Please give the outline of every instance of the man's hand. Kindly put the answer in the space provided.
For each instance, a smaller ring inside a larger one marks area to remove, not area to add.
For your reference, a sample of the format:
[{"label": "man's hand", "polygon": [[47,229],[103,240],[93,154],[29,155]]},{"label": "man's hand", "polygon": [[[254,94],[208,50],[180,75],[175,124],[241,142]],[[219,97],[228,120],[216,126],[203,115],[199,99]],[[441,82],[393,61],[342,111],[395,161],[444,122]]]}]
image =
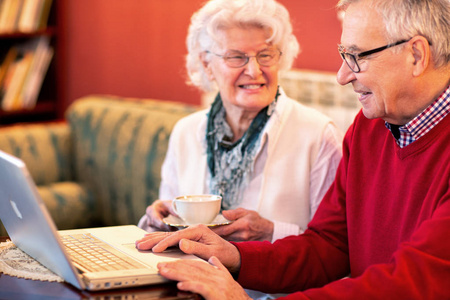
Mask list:
[{"label": "man's hand", "polygon": [[212,256],[216,256],[230,272],[238,272],[240,268],[240,254],[236,247],[213,232],[207,227],[204,225],[196,225],[174,232],[156,232],[147,234],[140,240],[136,241],[136,248],[142,250],[147,250],[151,249],[154,252],[162,252],[169,247],[178,245],[181,250],[185,253],[195,255],[205,260],[209,260]]},{"label": "man's hand", "polygon": [[250,299],[243,289],[234,279],[217,257],[213,256],[208,260],[209,264],[200,261],[188,260],[180,260],[173,262],[166,262],[158,264],[158,268],[161,275],[169,279],[178,281],[177,287],[181,290],[185,291],[189,291],[200,294],[206,299],[210,300],[233,299]]}]

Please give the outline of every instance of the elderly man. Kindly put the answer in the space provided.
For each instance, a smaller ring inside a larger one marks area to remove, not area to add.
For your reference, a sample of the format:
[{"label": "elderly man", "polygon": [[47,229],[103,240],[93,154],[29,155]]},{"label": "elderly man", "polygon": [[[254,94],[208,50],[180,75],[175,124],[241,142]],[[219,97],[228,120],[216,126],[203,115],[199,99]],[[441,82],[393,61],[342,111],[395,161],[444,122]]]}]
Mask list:
[{"label": "elderly man", "polygon": [[[137,242],[137,247],[158,252],[177,243],[183,251],[208,259],[210,264],[178,262],[159,266],[162,276],[179,281],[178,288],[200,293],[207,299],[247,299],[246,295],[238,283],[247,288],[275,292],[294,293],[287,298],[304,299],[450,299],[450,263],[450,109],[450,2],[446,0],[341,0],[337,6],[345,12],[339,52],[344,61],[338,73],[339,84],[351,83],[363,108],[346,134],[343,145],[344,153],[335,180],[304,234],[285,238],[274,243],[260,242],[227,243],[201,226],[166,235],[155,233]],[[237,279],[237,284],[228,271]]]}]

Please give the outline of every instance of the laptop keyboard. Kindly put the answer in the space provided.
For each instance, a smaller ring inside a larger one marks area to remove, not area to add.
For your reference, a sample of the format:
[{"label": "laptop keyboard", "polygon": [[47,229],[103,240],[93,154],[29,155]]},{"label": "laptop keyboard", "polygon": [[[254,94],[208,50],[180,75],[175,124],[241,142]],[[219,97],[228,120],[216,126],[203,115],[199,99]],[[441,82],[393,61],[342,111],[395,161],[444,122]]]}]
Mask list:
[{"label": "laptop keyboard", "polygon": [[117,250],[105,242],[88,233],[86,234],[82,234],[62,235],[61,237],[62,241],[65,246],[68,253],[73,261],[87,271],[91,272],[136,269],[148,268],[148,267],[138,262],[131,259],[128,256]]}]

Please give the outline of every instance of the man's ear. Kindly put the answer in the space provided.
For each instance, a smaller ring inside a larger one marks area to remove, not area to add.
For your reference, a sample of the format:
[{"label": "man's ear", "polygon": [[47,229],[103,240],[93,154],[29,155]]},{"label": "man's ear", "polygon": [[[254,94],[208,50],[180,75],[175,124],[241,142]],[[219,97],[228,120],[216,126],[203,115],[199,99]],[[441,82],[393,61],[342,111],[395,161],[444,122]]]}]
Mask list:
[{"label": "man's ear", "polygon": [[412,47],[413,63],[413,75],[418,76],[422,74],[427,68],[430,62],[431,54],[430,45],[426,38],[422,36],[414,36],[410,42]]},{"label": "man's ear", "polygon": [[210,65],[210,61],[208,61],[206,57],[207,55],[207,53],[205,52],[201,52],[199,55],[201,61],[206,74],[207,75],[209,80],[212,81],[215,79],[212,71]]}]

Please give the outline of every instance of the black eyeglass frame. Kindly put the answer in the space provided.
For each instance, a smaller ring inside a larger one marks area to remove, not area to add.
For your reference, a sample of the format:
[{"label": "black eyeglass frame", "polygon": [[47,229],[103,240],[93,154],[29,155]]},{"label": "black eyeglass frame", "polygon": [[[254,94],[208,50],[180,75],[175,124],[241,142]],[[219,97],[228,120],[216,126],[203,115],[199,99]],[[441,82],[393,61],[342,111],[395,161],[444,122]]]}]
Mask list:
[{"label": "black eyeglass frame", "polygon": [[[380,52],[386,49],[405,43],[410,41],[412,39],[408,39],[406,40],[402,40],[380,47],[370,50],[355,54],[353,54],[346,52],[344,47],[343,46],[339,44],[338,46],[338,50],[342,58],[346,63],[349,68],[355,73],[359,73],[361,71],[360,67],[358,63],[358,60],[369,55]],[[353,61],[356,68],[356,69],[352,68],[351,64],[347,61],[347,55],[349,58],[350,56]]]},{"label": "black eyeglass frame", "polygon": [[[223,59],[228,66],[234,68],[239,68],[243,67],[249,63],[250,58],[255,57],[259,65],[267,67],[273,66],[274,64],[278,62],[281,57],[282,53],[283,54],[281,50],[275,49],[266,49],[259,52],[255,55],[251,56],[243,52],[236,51],[243,55],[246,59],[244,63],[242,65],[236,66],[231,65],[227,62],[229,57],[228,58],[227,53],[223,55],[218,54],[207,50],[204,52],[212,54]],[[262,63],[259,61],[259,57],[260,53],[262,53],[265,51],[274,51],[278,53],[278,59],[272,64],[267,65],[267,64]]]}]

